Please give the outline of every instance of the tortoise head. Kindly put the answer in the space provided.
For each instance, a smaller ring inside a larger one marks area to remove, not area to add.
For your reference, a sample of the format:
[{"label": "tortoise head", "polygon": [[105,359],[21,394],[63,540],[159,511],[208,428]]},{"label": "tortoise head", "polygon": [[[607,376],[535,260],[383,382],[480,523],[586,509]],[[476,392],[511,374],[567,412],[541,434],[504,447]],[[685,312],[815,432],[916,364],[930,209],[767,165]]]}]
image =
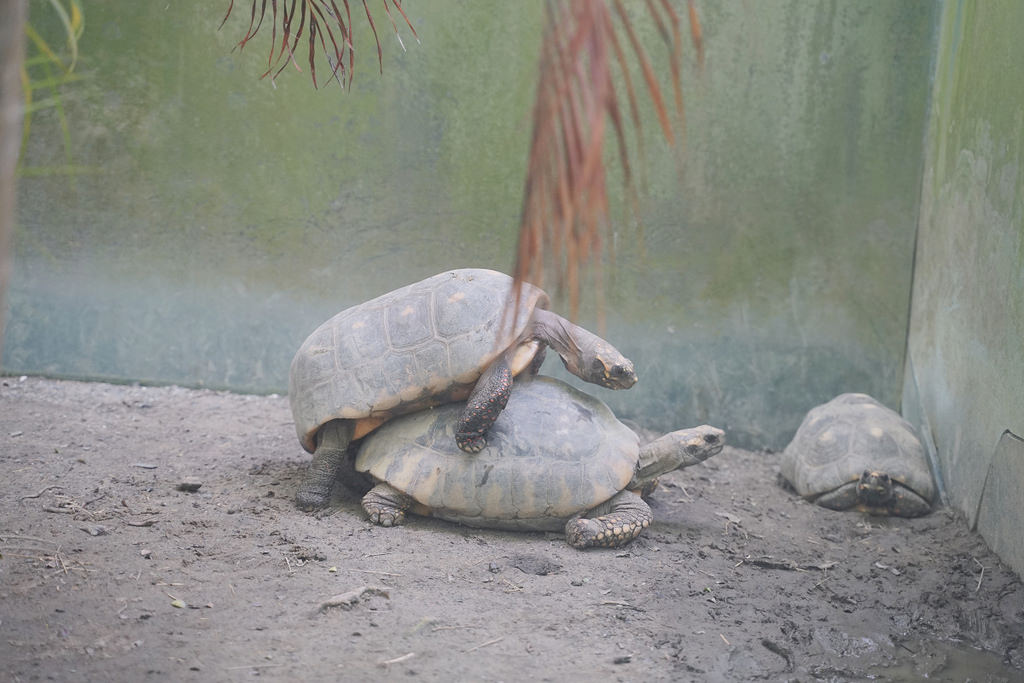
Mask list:
[{"label": "tortoise head", "polygon": [[632,362],[604,339],[547,310],[537,309],[534,313],[532,337],[547,344],[558,353],[568,371],[586,381],[611,389],[628,389],[637,382],[637,376]]},{"label": "tortoise head", "polygon": [[610,344],[595,336],[596,340],[579,350],[578,354],[561,356],[568,370],[582,379],[609,389],[627,389],[633,386],[638,380],[633,363]]},{"label": "tortoise head", "polygon": [[670,471],[695,465],[721,452],[726,442],[725,431],[709,425],[702,425],[697,427],[675,431],[665,435],[641,447],[636,472],[627,488],[631,490],[644,490],[652,480]]},{"label": "tortoise head", "polygon": [[869,470],[864,470],[857,485],[858,498],[861,503],[872,508],[886,506],[893,497],[893,482],[888,474],[881,472]]}]

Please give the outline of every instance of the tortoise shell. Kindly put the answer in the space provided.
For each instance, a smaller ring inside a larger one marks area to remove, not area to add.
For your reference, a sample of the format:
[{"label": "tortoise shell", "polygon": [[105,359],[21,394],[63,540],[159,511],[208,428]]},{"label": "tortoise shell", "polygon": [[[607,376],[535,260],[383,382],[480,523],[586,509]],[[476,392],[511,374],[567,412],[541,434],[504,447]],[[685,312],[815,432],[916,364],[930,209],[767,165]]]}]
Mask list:
[{"label": "tortoise shell", "polygon": [[354,468],[411,496],[419,506],[412,511],[474,526],[497,528],[561,530],[568,518],[601,504],[626,487],[636,471],[639,452],[638,435],[620,422],[603,402],[553,378],[539,376],[516,384],[505,408],[490,431],[487,445],[478,453],[470,456],[456,448],[453,433],[462,405],[443,406],[389,422],[363,441]]},{"label": "tortoise shell", "polygon": [[514,344],[523,343],[523,351],[512,364],[514,373],[527,366],[539,347],[536,341],[520,340],[536,307],[546,308],[550,300],[540,288],[524,283],[516,318],[510,325],[503,318],[513,279],[506,274],[484,269],[463,269],[442,273],[344,310],[320,325],[303,343],[291,363],[289,396],[299,439],[306,451],[314,452],[316,431],[331,419],[357,420],[354,439],[358,439],[392,416],[467,397],[484,369]]},{"label": "tortoise shell", "polygon": [[810,410],[782,455],[782,474],[800,495],[811,500],[861,480],[866,473],[887,475],[894,484],[914,492],[928,503],[935,499],[935,487],[923,448],[912,426],[898,414],[866,394],[846,393]]}]

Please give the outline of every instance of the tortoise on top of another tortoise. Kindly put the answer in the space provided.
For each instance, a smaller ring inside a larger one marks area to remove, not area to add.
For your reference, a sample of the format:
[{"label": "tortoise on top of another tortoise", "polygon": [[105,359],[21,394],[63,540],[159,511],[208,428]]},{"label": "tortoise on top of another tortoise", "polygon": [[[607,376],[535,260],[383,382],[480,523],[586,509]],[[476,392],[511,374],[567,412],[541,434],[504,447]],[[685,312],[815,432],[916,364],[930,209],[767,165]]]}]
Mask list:
[{"label": "tortoise on top of another tortoise", "polygon": [[492,427],[486,447],[468,458],[452,443],[462,406],[449,405],[397,418],[363,440],[352,465],[341,472],[352,488],[353,480],[364,477],[372,487],[361,501],[372,522],[388,527],[403,522],[406,510],[476,527],[524,530],[564,530],[567,542],[574,547],[618,546],[632,541],[654,518],[641,494],[662,474],[703,461],[723,450],[724,432],[708,425],[673,432],[641,447],[637,434],[617,420],[606,404],[556,379],[539,376],[516,384],[505,408]]},{"label": "tortoise on top of another tortoise", "polygon": [[782,455],[782,473],[799,495],[816,504],[836,510],[854,509],[872,514],[912,517],[930,513],[935,495],[935,487],[922,446],[912,426],[898,414],[866,394],[846,393],[810,410]]},{"label": "tortoise on top of another tortoise", "polygon": [[[544,343],[558,352],[568,370],[583,379],[611,389],[629,389],[637,379],[632,363],[604,340],[548,310],[549,297],[535,285],[523,284],[515,321],[505,320],[505,307],[512,293],[512,277],[485,269],[463,269],[442,273],[344,310],[323,323],[301,345],[290,366],[289,396],[298,437],[304,449],[315,454],[296,496],[298,507],[309,510],[325,506],[341,459],[350,441],[359,439],[393,416],[448,402],[467,400],[454,438],[462,450],[474,453],[484,446],[487,431],[503,407],[515,375],[528,368],[535,373],[543,358]],[[322,428],[336,422],[327,440]]]}]

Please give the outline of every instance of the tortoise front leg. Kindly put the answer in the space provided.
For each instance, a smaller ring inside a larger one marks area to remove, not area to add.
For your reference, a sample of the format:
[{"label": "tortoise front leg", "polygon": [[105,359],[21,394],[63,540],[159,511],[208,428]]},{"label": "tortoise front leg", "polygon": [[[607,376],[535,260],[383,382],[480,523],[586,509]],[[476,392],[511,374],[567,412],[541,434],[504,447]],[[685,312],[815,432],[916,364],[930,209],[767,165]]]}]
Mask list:
[{"label": "tortoise front leg", "polygon": [[815,504],[831,509],[841,511],[852,509],[857,505],[858,501],[857,481],[853,481],[845,484],[832,491],[825,492],[816,497],[810,497],[809,500]]},{"label": "tortoise front leg", "polygon": [[350,420],[334,420],[323,426],[317,435],[317,446],[312,459],[296,494],[296,504],[302,511],[313,511],[324,507],[328,504],[332,487],[341,466],[354,431],[354,422]]},{"label": "tortoise front leg", "polygon": [[619,547],[635,539],[654,519],[650,508],[639,495],[628,490],[623,490],[587,514],[598,514],[591,518],[578,517],[570,520],[565,526],[566,539],[570,546],[580,549],[594,546],[607,547]]},{"label": "tortoise front leg", "polygon": [[386,527],[396,526],[404,522],[406,510],[412,505],[413,499],[402,492],[385,483],[381,483],[370,490],[362,499],[362,506],[368,515],[371,522]]},{"label": "tortoise front leg", "polygon": [[888,504],[888,510],[895,515],[905,517],[917,517],[930,513],[932,508],[931,503],[926,499],[915,492],[898,484],[894,489],[893,495]]},{"label": "tortoise front leg", "polygon": [[456,433],[456,442],[459,448],[470,453],[478,453],[486,444],[486,435],[507,403],[513,382],[513,375],[506,356],[502,355],[482,374],[469,397],[467,404],[459,420]]}]

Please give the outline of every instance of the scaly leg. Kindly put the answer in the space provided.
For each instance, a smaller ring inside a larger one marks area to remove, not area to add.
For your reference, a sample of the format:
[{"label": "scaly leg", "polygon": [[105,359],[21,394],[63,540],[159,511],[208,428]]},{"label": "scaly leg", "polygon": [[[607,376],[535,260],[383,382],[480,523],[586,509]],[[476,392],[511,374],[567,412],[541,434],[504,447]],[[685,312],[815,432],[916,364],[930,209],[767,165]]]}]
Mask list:
[{"label": "scaly leg", "polygon": [[486,444],[486,435],[507,403],[513,382],[513,375],[505,355],[501,356],[482,374],[469,397],[466,407],[460,417],[456,433],[456,442],[459,448],[470,453],[478,453]]},{"label": "scaly leg", "polygon": [[362,507],[369,516],[370,521],[376,524],[387,527],[395,526],[403,523],[406,511],[411,505],[413,501],[410,497],[386,483],[381,483],[370,490],[362,499]]},{"label": "scaly leg", "polygon": [[343,461],[354,430],[354,422],[347,420],[334,420],[323,426],[317,435],[317,446],[309,466],[296,494],[296,504],[303,511],[313,511],[324,507],[328,504],[332,487]]},{"label": "scaly leg", "polygon": [[590,518],[580,517],[570,519],[565,528],[567,542],[572,546],[579,549],[596,546],[605,547],[618,547],[635,539],[653,520],[653,515],[648,505],[634,492],[623,490],[587,514],[598,515]]}]

